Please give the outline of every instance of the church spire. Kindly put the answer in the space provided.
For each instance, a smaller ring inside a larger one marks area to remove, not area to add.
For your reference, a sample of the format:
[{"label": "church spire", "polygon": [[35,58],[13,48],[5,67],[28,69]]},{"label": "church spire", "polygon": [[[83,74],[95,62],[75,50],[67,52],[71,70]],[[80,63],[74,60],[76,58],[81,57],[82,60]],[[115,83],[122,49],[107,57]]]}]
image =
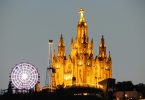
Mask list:
[{"label": "church spire", "polygon": [[101,42],[100,43],[100,47],[106,47],[105,41],[104,40],[104,36],[102,34]]},{"label": "church spire", "polygon": [[91,44],[91,49],[93,49],[93,39],[92,37]]},{"label": "church spire", "polygon": [[73,42],[73,37],[71,40],[71,45]]},{"label": "church spire", "polygon": [[93,44],[93,39],[92,37],[91,44],[92,46]]},{"label": "church spire", "polygon": [[58,45],[58,56],[65,56],[66,55],[65,52],[65,44],[64,43],[62,34],[61,33],[60,39]]},{"label": "church spire", "polygon": [[92,37],[91,44],[91,53],[93,56],[94,50],[93,52],[94,47],[93,43],[93,39]]},{"label": "church spire", "polygon": [[106,46],[103,34],[100,42],[99,51],[99,56],[104,57],[106,57]]},{"label": "church spire", "polygon": [[62,34],[61,33],[60,42],[59,40],[59,45],[57,46],[64,46],[64,43]]}]

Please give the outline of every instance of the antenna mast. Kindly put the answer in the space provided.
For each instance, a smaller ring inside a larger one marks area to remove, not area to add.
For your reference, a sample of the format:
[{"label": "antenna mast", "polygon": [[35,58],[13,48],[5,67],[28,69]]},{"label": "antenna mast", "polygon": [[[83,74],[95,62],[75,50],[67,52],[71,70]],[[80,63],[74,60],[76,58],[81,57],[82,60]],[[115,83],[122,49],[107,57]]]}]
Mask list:
[{"label": "antenna mast", "polygon": [[48,47],[48,66],[46,70],[46,76],[45,85],[50,87],[51,89],[52,87],[52,63],[53,49],[53,40],[49,40]]}]

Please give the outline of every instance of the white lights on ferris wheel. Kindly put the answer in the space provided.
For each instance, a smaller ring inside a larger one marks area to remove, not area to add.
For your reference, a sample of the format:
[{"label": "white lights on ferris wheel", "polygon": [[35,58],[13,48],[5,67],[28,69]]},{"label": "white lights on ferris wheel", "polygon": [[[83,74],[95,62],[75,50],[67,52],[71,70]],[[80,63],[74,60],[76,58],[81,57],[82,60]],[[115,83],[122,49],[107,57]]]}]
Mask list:
[{"label": "white lights on ferris wheel", "polygon": [[39,74],[36,68],[32,65],[28,63],[21,63],[17,65],[12,69],[11,75],[10,77],[13,84],[17,89],[29,89],[34,88],[34,87],[39,80]]}]

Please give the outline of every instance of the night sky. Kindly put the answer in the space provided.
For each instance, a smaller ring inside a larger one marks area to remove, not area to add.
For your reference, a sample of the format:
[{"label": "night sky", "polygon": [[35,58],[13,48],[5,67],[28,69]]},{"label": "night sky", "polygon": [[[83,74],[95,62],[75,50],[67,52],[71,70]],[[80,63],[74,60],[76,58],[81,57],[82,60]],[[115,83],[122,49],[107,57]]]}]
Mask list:
[{"label": "night sky", "polygon": [[90,39],[94,38],[94,49],[95,55],[94,57],[98,54],[99,44],[102,35],[104,35],[107,47],[107,53],[111,50],[111,54],[113,63],[113,78],[115,78],[119,81],[131,81],[135,84],[141,83],[145,83],[145,0],[0,0],[0,89],[5,89],[8,85],[10,73],[13,67],[17,64],[21,62],[28,62],[36,66],[40,74],[41,80],[41,85],[44,86],[46,73],[46,68],[48,65],[48,43],[49,39],[53,39],[54,43],[54,46],[57,52],[57,44],[61,33],[62,34],[65,42],[67,55],[70,53],[70,46],[71,38],[76,36],[76,30],[77,24],[79,20],[79,16],[78,12],[82,7],[85,11],[85,18],[87,22],[88,28],[88,32]]}]

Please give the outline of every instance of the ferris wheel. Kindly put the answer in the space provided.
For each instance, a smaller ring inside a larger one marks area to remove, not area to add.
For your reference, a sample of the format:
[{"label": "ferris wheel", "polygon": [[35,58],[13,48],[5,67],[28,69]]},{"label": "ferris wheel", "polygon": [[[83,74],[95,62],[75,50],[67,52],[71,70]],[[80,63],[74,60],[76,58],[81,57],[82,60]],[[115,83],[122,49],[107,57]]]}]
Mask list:
[{"label": "ferris wheel", "polygon": [[28,63],[21,63],[17,65],[12,69],[11,73],[10,78],[14,86],[18,89],[29,89],[34,88],[34,87],[39,80],[40,77],[38,72],[36,68],[34,67],[35,66]]}]

